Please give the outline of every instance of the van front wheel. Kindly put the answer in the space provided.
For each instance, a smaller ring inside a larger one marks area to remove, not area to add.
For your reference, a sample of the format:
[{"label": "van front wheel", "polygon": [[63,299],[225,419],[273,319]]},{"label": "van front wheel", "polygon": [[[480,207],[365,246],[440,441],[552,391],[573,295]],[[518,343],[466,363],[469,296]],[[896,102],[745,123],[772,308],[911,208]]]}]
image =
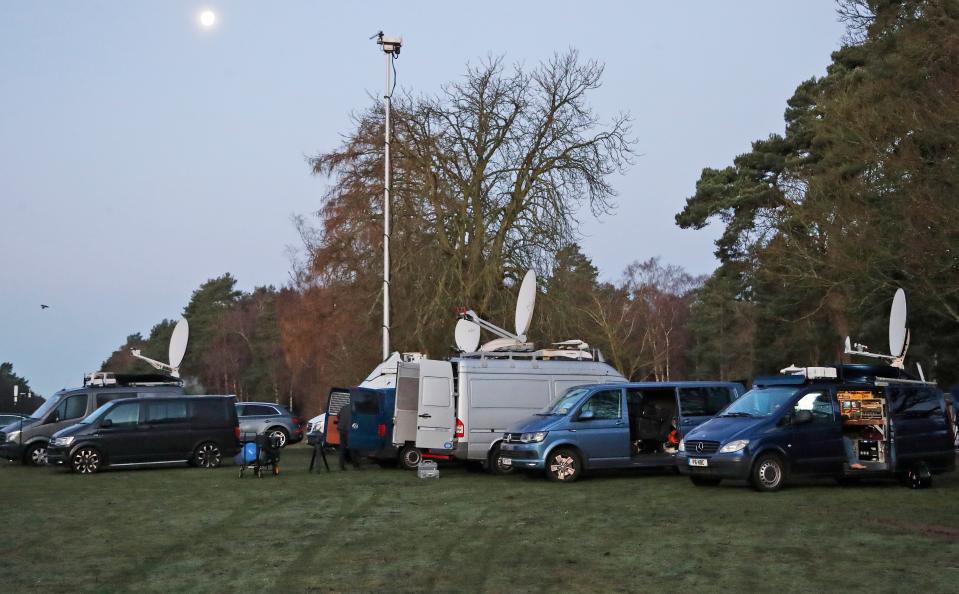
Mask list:
[{"label": "van front wheel", "polygon": [[582,473],[582,463],[578,454],[574,449],[561,447],[550,453],[546,461],[546,473],[549,479],[554,481],[567,483],[573,482],[579,478]]},{"label": "van front wheel", "polygon": [[776,491],[783,487],[786,477],[786,471],[785,464],[779,456],[772,454],[767,454],[760,457],[754,464],[751,476],[751,484],[757,491],[766,492]]},{"label": "van front wheel", "polygon": [[212,442],[206,442],[198,446],[194,453],[192,461],[194,466],[205,468],[215,468],[220,465],[221,459],[221,454],[220,450],[216,444]]},{"label": "van front wheel", "polygon": [[42,466],[47,464],[47,443],[39,442],[29,446],[24,456],[24,462],[30,466]]}]

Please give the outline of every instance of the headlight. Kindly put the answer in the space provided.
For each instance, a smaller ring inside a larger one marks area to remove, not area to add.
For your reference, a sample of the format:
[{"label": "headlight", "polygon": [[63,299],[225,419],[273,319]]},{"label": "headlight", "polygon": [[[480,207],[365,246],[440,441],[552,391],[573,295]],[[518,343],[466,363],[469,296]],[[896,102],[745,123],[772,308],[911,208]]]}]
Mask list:
[{"label": "headlight", "polygon": [[76,437],[70,436],[66,437],[53,438],[52,442],[53,447],[67,447],[71,445],[74,441]]},{"label": "headlight", "polygon": [[723,445],[719,452],[723,453],[729,453],[738,452],[744,449],[748,444],[750,440],[736,440]]},{"label": "headlight", "polygon": [[678,446],[678,451],[682,452],[686,452],[685,443],[685,438],[683,438],[680,442]]},{"label": "headlight", "polygon": [[549,432],[536,432],[534,433],[523,433],[520,438],[521,443],[535,443],[542,442],[545,438]]},{"label": "headlight", "polygon": [[6,436],[6,441],[9,442],[15,442],[19,441],[21,431],[12,431],[14,432],[7,433]]}]

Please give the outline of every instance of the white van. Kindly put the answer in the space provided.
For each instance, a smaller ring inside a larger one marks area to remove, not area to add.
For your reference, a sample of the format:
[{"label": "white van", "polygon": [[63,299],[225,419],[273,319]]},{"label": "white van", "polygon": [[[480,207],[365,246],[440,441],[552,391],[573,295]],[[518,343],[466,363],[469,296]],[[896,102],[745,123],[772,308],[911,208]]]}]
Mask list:
[{"label": "white van", "polygon": [[452,458],[480,464],[494,472],[508,472],[499,463],[499,445],[507,428],[516,422],[543,409],[556,397],[572,387],[587,384],[625,382],[625,378],[608,364],[590,359],[544,358],[540,352],[514,353],[477,353],[444,361],[424,359],[398,363],[397,372],[393,443],[398,448],[400,465],[414,469],[423,457]]}]

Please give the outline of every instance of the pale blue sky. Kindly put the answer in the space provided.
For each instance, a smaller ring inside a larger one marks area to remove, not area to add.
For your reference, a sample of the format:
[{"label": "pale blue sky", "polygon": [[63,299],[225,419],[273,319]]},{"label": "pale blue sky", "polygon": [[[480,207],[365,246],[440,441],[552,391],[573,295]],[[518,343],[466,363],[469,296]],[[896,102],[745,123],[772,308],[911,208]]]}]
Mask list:
[{"label": "pale blue sky", "polygon": [[[715,230],[681,231],[672,222],[705,166],[725,166],[753,140],[783,129],[785,101],[800,81],[823,73],[843,34],[831,0],[692,2],[503,2],[305,2],[220,1],[0,2],[0,260],[4,281],[0,289],[0,360],[9,360],[43,395],[77,383],[132,332],[147,332],[160,318],[177,316],[193,291],[203,280],[230,271],[244,288],[287,282],[286,246],[299,243],[290,216],[317,210],[325,182],[310,175],[303,156],[335,146],[350,127],[349,112],[366,106],[369,94],[381,95],[383,56],[368,37],[380,29],[406,38],[398,66],[400,86],[427,93],[462,73],[466,62],[491,53],[531,65],[570,46],[607,64],[604,86],[592,96],[599,112],[632,111],[640,156],[628,174],[613,181],[620,194],[618,212],[602,221],[585,220],[583,245],[606,279],[617,278],[628,262],[657,255],[699,274],[712,271]],[[213,30],[200,30],[197,17],[202,8],[212,8],[219,18]]]}]

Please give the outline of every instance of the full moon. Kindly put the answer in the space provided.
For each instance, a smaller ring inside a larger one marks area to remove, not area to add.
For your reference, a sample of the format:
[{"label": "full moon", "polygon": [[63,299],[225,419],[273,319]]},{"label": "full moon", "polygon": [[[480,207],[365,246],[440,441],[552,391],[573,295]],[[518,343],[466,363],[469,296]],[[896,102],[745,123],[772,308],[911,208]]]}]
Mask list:
[{"label": "full moon", "polygon": [[200,15],[200,23],[205,27],[212,27],[216,20],[216,16],[214,12],[210,10],[205,10]]}]

